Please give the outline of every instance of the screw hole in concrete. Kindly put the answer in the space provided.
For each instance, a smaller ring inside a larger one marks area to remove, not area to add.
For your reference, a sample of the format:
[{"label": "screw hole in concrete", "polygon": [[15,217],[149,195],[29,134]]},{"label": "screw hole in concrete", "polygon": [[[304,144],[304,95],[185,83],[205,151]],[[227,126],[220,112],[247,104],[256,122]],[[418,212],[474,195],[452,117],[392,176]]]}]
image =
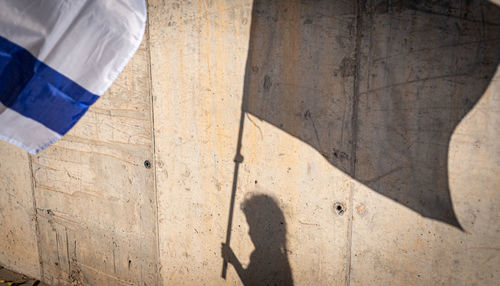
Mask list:
[{"label": "screw hole in concrete", "polygon": [[343,215],[345,211],[345,207],[343,203],[339,202],[338,202],[334,204],[334,211],[335,209],[338,215]]}]

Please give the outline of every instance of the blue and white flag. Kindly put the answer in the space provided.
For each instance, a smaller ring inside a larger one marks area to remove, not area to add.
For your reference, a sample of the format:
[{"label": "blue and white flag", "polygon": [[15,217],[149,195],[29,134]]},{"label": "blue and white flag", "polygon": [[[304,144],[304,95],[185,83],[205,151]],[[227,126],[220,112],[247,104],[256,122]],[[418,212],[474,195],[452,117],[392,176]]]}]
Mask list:
[{"label": "blue and white flag", "polygon": [[0,0],[0,139],[4,140],[21,147],[31,153],[37,153],[59,139],[76,124],[89,108],[110,86],[138,48],[143,36],[146,19],[146,8],[144,0]]}]

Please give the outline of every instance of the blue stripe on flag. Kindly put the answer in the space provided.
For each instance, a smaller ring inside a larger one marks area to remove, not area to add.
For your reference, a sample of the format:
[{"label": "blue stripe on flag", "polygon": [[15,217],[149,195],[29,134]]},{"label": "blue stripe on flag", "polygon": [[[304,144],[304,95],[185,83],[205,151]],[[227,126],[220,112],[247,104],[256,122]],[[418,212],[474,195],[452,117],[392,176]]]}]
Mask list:
[{"label": "blue stripe on flag", "polygon": [[99,97],[91,93],[73,81],[37,59],[28,51],[22,47],[0,36],[0,102],[11,109],[44,125],[59,134],[63,135],[82,117],[87,110]]}]

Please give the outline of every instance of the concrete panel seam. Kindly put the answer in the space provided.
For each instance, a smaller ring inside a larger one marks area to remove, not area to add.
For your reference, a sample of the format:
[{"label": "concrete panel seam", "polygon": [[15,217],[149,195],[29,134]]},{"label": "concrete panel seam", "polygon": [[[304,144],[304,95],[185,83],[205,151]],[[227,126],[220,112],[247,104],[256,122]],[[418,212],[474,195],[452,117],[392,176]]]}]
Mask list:
[{"label": "concrete panel seam", "polygon": [[[360,61],[361,24],[361,9],[362,1],[358,0],[356,3],[356,14],[355,37],[355,48],[354,53],[355,63],[355,67],[353,83],[353,96],[351,120],[352,141],[351,144],[351,158],[350,175],[355,179],[356,171],[356,154],[358,135],[358,116],[359,94],[359,83]],[[345,285],[350,286],[351,260],[353,217],[353,193],[355,185],[351,184],[349,190],[348,207],[349,205],[348,214],[347,240],[346,255],[346,272]]]},{"label": "concrete panel seam", "polygon": [[151,124],[151,133],[152,145],[153,153],[151,158],[153,166],[153,183],[155,198],[155,219],[156,233],[155,237],[156,241],[156,260],[155,258],[156,284],[159,285],[163,285],[162,281],[160,278],[160,242],[159,235],[158,200],[157,175],[156,177],[157,170],[156,161],[156,152],[154,114],[154,106],[152,78],[151,57],[151,42],[149,6],[149,0],[146,1],[147,11],[147,22],[146,24],[147,38],[144,39],[147,41],[148,69],[149,76],[148,79],[150,102],[151,106],[150,110]]},{"label": "concrete panel seam", "polygon": [[39,265],[40,266],[39,271],[40,271],[39,275],[39,279],[43,281],[44,277],[43,278],[44,271],[40,241],[40,231],[38,221],[38,215],[36,203],[35,190],[35,180],[33,171],[32,160],[32,155],[28,155],[28,159],[30,175],[32,200],[33,208],[33,213],[34,217],[33,217],[35,225],[35,235],[38,255]]}]

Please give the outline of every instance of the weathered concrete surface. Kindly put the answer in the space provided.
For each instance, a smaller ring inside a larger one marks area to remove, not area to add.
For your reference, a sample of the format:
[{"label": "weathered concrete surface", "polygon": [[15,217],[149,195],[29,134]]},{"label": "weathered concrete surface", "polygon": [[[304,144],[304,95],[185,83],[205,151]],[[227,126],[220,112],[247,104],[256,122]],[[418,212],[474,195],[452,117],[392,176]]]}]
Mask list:
[{"label": "weathered concrete surface", "polygon": [[[355,209],[352,228],[352,242],[351,285],[393,284],[398,285],[498,285],[500,264],[498,248],[500,244],[499,213],[500,188],[498,175],[500,171],[499,157],[498,112],[498,81],[492,78],[496,70],[500,54],[500,16],[497,6],[480,1],[461,2],[454,5],[406,6],[390,5],[382,1],[363,7],[362,27],[358,130],[356,174],[362,177],[374,169],[376,173],[368,175],[375,179],[364,186],[357,183],[353,201]],[[391,190],[389,196],[400,202],[410,201],[409,206],[417,212],[454,225],[435,210],[443,211],[436,203],[445,201],[448,188],[457,218],[464,231],[424,218],[371,191],[376,184],[402,186]],[[441,197],[437,201],[429,200],[428,196]]]},{"label": "weathered concrete surface", "polygon": [[383,284],[406,285],[497,285],[500,265],[499,247],[500,243],[500,207],[499,179],[500,165],[498,160],[500,153],[498,142],[499,117],[500,73],[497,73],[488,90],[471,112],[456,129],[451,141],[449,154],[450,186],[456,213],[465,232],[460,231],[450,226],[420,217],[413,212],[361,185],[356,188],[354,202],[355,211],[353,220],[351,285],[378,285]]},{"label": "weathered concrete surface", "polygon": [[0,237],[0,264],[6,266],[11,269],[35,277],[40,277],[40,272],[37,242],[36,222],[32,188],[32,182],[29,157],[27,153],[1,140],[0,146],[0,230],[2,234]]},{"label": "weathered concrete surface", "polygon": [[[14,235],[0,238],[0,263],[55,285],[81,284],[96,285],[240,285],[245,282],[291,281],[298,285],[495,285],[499,279],[500,215],[500,137],[500,74],[492,78],[499,60],[498,8],[481,1],[457,1],[451,7],[442,1],[359,1],[309,1],[149,0],[149,32],[135,57],[111,89],[69,134],[49,149],[32,158],[32,174],[28,155],[3,142],[0,151],[0,224]],[[230,260],[226,281],[221,278],[222,244],[225,240],[239,129],[244,127],[237,184],[230,248],[223,249]],[[143,160],[152,160],[153,168],[145,169]],[[242,103],[245,116],[240,126]]]},{"label": "weathered concrete surface", "polygon": [[500,243],[500,208],[499,178],[500,166],[498,159],[500,154],[498,143],[499,116],[500,75],[498,71],[488,89],[476,106],[465,118],[456,129],[450,143],[448,163],[451,191],[457,217],[465,230],[464,233],[450,226],[420,217],[406,208],[375,193],[368,188],[357,184],[354,200],[355,211],[353,220],[351,285],[376,285],[386,283],[416,285],[498,285],[500,258],[498,251]]},{"label": "weathered concrete surface", "polygon": [[52,285],[155,285],[157,281],[156,199],[153,169],[145,169],[144,162],[153,158],[149,69],[149,56],[146,39],[132,60],[111,88],[73,129],[55,144],[43,152],[33,157],[33,172],[41,254],[42,280]]},{"label": "weathered concrete surface", "polygon": [[[153,1],[151,5],[153,93],[155,97],[155,130],[157,147],[160,218],[160,244],[163,281],[168,284],[217,283],[217,242],[223,241],[225,205],[221,194],[229,196],[241,97],[246,97],[244,110],[257,116],[261,121],[250,115],[244,125],[242,154],[244,159],[239,173],[236,206],[252,192],[272,193],[278,200],[287,220],[290,266],[296,284],[342,284],[347,282],[364,285],[391,282],[393,274],[401,284],[468,283],[494,284],[498,262],[491,262],[496,256],[486,257],[461,246],[460,240],[474,240],[468,232],[467,219],[453,199],[453,165],[447,160],[471,161],[449,156],[453,150],[450,140],[460,122],[484,93],[498,64],[498,8],[478,0],[449,7],[434,3],[369,1],[364,8],[347,2],[257,1],[253,3],[250,30],[241,36],[241,27],[248,14],[241,14],[241,7],[224,1],[202,2],[182,5]],[[245,223],[237,206],[231,247],[244,266],[254,246],[245,241]],[[316,210],[331,209],[335,202],[345,203],[348,218],[340,223],[335,213],[308,212],[310,204]],[[488,235],[476,235],[490,249],[496,249],[498,234],[496,230]],[[399,248],[384,249],[384,240],[397,241],[390,235],[403,236]],[[481,169],[485,174],[498,174],[498,163],[492,160]],[[491,190],[490,196],[498,192],[496,175],[491,175],[484,180]],[[463,181],[470,198],[484,183],[472,186]],[[239,41],[249,41],[247,61],[243,74],[244,47]],[[238,283],[237,273],[231,267],[228,284]],[[179,211],[179,203],[187,198],[190,203],[184,205],[188,211]],[[480,267],[482,262],[492,263],[492,268]],[[491,141],[499,136],[489,130]],[[375,191],[399,203],[379,197]],[[448,224],[421,218],[419,214]],[[303,214],[313,223],[297,218]],[[329,266],[327,276],[320,268]],[[351,227],[348,219],[352,214],[354,222]],[[315,153],[301,140],[320,152]],[[460,141],[459,146],[467,146],[467,141]],[[300,141],[280,132],[296,136]],[[352,184],[355,188],[351,203]],[[305,230],[305,224],[315,227]],[[335,167],[328,166],[323,157]],[[345,179],[350,174],[355,180]]]},{"label": "weathered concrete surface", "polygon": [[[195,1],[191,4],[157,1],[150,1],[150,14],[152,66],[159,208],[161,278],[165,285],[219,285],[225,281],[221,279],[221,242],[224,242],[231,189],[242,99],[250,35],[250,26],[253,22],[251,2],[217,1]],[[240,208],[241,203],[255,194],[267,194],[275,198],[284,216],[287,229],[286,250],[295,284],[344,284],[346,275],[347,240],[349,217],[337,215],[333,205],[336,201],[347,204],[350,185],[348,177],[340,171],[328,165],[322,156],[306,145],[269,124],[248,114],[244,127],[242,155],[244,159],[239,171],[231,246],[238,259],[245,267],[249,265],[278,263],[277,257],[268,257],[263,261],[249,255],[260,242],[258,234],[249,237],[247,219]],[[289,13],[278,20],[283,32],[301,37],[306,35],[288,24],[302,23],[299,5],[291,4]],[[336,6],[324,2],[324,7],[334,13],[336,22],[343,19],[354,20],[354,15],[342,16],[343,12],[353,12],[346,3],[347,11],[335,11]],[[228,274],[227,284],[238,285],[242,282],[231,265]],[[275,50],[276,57],[288,57],[289,47],[283,46],[282,50]],[[339,79],[333,78],[324,84],[338,86]],[[341,62],[342,54],[330,56],[333,62]],[[255,278],[266,280],[265,273],[254,272]],[[272,223],[272,217],[262,221],[262,225]],[[338,34],[326,33],[331,41]],[[347,98],[352,92],[352,87],[347,87]],[[263,18],[272,16],[273,11],[268,11]],[[274,240],[274,235],[270,232],[267,239]],[[297,48],[303,50],[308,46]]]}]

